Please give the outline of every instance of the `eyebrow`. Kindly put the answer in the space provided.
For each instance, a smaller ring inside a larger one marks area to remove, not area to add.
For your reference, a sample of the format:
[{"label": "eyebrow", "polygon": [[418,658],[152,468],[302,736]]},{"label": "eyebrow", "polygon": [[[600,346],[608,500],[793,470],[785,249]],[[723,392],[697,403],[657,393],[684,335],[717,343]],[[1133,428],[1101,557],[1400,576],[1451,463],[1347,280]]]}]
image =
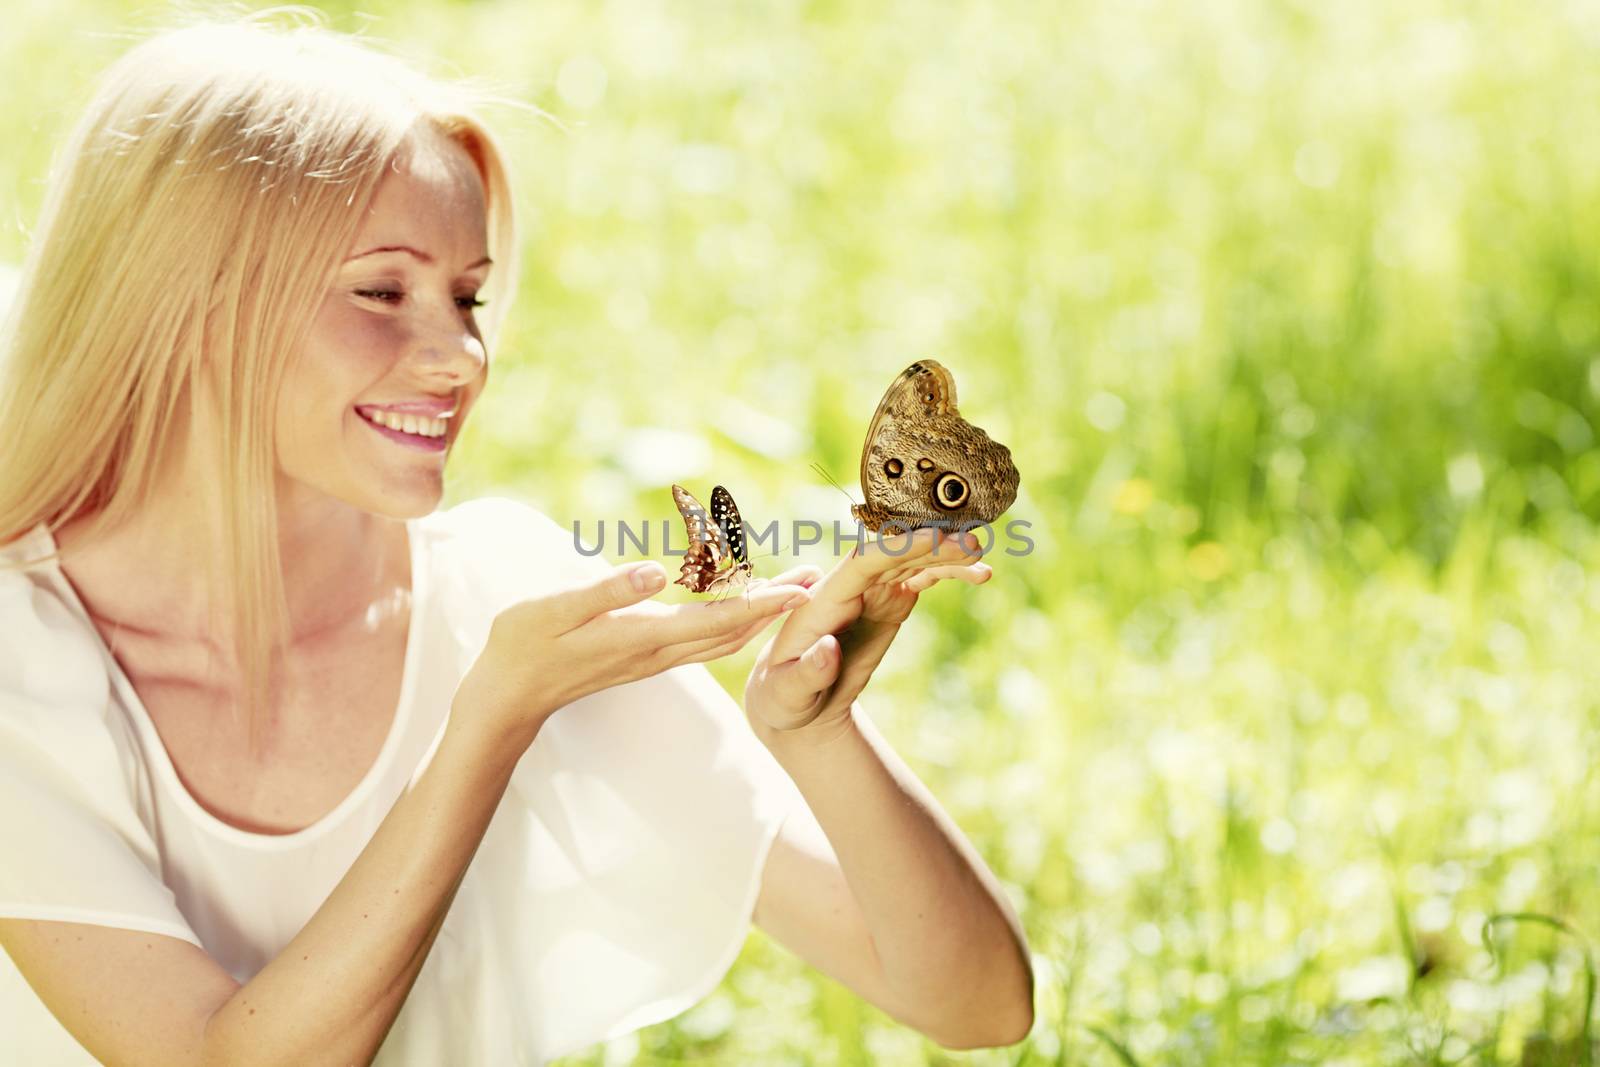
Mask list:
[{"label": "eyebrow", "polygon": [[[426,264],[431,264],[435,261],[433,256],[412,247],[403,245],[390,245],[377,247],[349,257],[346,262],[381,253],[402,252],[410,255]],[[492,260],[486,256],[462,269],[470,270],[487,265],[492,265]]]}]

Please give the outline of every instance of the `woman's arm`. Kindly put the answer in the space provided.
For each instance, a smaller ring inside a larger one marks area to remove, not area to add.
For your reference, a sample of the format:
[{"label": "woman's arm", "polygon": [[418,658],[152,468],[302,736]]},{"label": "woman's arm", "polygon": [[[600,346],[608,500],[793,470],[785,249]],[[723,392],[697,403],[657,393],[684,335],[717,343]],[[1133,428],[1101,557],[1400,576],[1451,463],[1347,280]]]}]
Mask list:
[{"label": "woman's arm", "polygon": [[666,585],[659,563],[622,567],[579,587],[519,602],[496,617],[485,648],[457,690],[443,735],[428,765],[390,811],[354,863],[303,929],[242,987],[200,948],[179,939],[104,927],[28,920],[0,920],[0,944],[54,1015],[96,1057],[109,1065],[360,1065],[371,1062],[401,1009],[517,764],[550,714],[582,696],[690,662],[701,662],[735,652],[782,611],[810,597],[803,585],[774,580],[742,600],[671,607],[643,602]]},{"label": "woman's arm", "polygon": [[0,942],[49,1009],[94,1057],[109,1065],[366,1064],[374,1057],[406,998],[523,749],[514,744],[494,744],[448,728],[432,760],[408,793],[401,797],[338,886],[286,948],[242,987],[200,948],[175,938],[100,926],[24,920],[0,920]]},{"label": "woman's arm", "polygon": [[493,744],[486,732],[447,729],[435,754],[412,790],[401,797],[343,880],[295,938],[211,1017],[207,1024],[206,1063],[368,1063],[375,1056],[407,996],[530,737]]},{"label": "woman's arm", "polygon": [[854,703],[923,590],[947,577],[982,585],[992,572],[978,560],[975,542],[923,530],[859,550],[815,586],[811,602],[790,616],[759,657],[746,689],[746,713],[752,728],[799,787],[810,809],[792,814],[768,858],[755,922],[802,956],[892,1015],[952,1049],[1021,1041],[1032,1024],[1032,971],[1021,926],[992,873],[932,796]]},{"label": "woman's arm", "polygon": [[852,706],[848,723],[819,744],[768,736],[768,746],[799,788],[809,807],[790,814],[766,862],[754,922],[813,966],[838,979],[895,1018],[952,1050],[1010,1044],[1024,1039],[1032,1024],[1032,973],[1022,928],[995,878],[955,824],[857,706]]}]

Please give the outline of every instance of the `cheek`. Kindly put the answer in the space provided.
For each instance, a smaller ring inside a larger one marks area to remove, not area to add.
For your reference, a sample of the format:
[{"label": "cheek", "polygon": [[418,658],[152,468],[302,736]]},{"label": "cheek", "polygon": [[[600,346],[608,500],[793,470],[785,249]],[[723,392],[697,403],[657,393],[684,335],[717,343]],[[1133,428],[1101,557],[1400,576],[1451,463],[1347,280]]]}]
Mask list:
[{"label": "cheek", "polygon": [[327,303],[314,325],[312,346],[318,353],[321,363],[335,373],[358,377],[365,372],[385,372],[403,348],[406,334],[401,316],[380,314],[364,310],[341,298]]},{"label": "cheek", "polygon": [[341,299],[330,299],[319,312],[301,357],[285,379],[282,408],[289,415],[306,416],[335,407],[349,408],[361,399],[383,399],[364,395],[366,391],[387,373],[406,343],[398,317],[369,314]]},{"label": "cheek", "polygon": [[461,389],[458,394],[457,417],[451,420],[459,427],[464,426],[484,388],[486,381],[486,375],[481,371],[472,381]]}]

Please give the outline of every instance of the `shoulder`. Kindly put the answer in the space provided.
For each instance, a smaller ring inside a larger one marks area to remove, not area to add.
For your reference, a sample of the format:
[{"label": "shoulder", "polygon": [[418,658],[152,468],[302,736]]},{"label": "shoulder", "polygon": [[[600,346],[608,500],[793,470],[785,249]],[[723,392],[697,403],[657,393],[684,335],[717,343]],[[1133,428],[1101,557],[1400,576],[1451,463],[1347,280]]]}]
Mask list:
[{"label": "shoulder", "polygon": [[158,933],[198,943],[161,876],[164,861],[155,831],[150,775],[133,726],[111,683],[111,662],[91,624],[78,613],[53,566],[25,572],[0,566],[0,817],[0,917],[90,924]]},{"label": "shoulder", "polygon": [[609,570],[609,564],[600,557],[581,554],[573,533],[530,504],[508,496],[488,496],[465,501],[422,519],[422,527],[434,554],[434,574],[443,585],[457,587],[477,601],[499,606],[590,580]]},{"label": "shoulder", "polygon": [[547,515],[527,502],[505,496],[481,496],[425,517],[423,523],[440,537],[479,544],[525,544],[528,539],[541,542],[563,542],[571,548],[571,535]]},{"label": "shoulder", "polygon": [[96,637],[48,579],[44,570],[21,571],[6,565],[15,554],[8,549],[0,549],[0,632],[6,636],[0,643],[0,725],[18,729],[26,719],[35,730],[59,724],[64,716],[91,711],[99,718],[108,700],[109,674]]},{"label": "shoulder", "polygon": [[114,692],[107,658],[92,628],[62,596],[46,568],[25,572],[0,566],[0,734],[0,806],[31,812],[46,825],[46,812],[64,810],[93,811],[126,838],[137,839],[140,834],[134,791],[144,775],[141,751]]}]

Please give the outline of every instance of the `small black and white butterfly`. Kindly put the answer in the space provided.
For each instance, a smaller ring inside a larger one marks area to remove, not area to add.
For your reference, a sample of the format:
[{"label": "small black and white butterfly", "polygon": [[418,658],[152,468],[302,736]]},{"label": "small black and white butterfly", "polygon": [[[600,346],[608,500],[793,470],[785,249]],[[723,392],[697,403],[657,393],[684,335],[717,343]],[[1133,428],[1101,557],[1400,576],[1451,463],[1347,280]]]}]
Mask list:
[{"label": "small black and white butterfly", "polygon": [[716,592],[747,583],[753,576],[753,567],[749,559],[742,520],[738,508],[728,490],[720,485],[713,487],[709,514],[696,498],[680,485],[674,484],[672,490],[674,501],[685,522],[689,544],[684,556],[680,578],[675,582],[697,593]]}]

